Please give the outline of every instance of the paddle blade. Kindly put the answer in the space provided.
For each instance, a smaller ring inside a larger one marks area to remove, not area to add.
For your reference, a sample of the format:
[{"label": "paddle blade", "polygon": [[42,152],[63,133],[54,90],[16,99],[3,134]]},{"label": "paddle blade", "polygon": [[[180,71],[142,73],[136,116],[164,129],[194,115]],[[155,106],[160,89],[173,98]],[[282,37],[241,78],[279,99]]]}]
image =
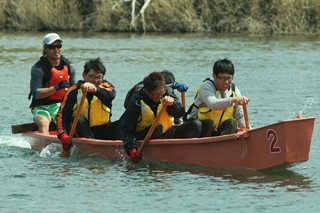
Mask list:
[{"label": "paddle blade", "polygon": [[59,155],[60,158],[63,158],[70,157],[70,150],[62,150],[62,151]]}]

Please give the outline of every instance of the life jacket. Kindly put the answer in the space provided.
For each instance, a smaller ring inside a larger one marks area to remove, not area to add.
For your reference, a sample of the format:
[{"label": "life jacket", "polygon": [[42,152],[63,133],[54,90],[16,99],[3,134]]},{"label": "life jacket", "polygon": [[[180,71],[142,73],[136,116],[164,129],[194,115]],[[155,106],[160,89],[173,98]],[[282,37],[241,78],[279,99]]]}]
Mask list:
[{"label": "life jacket", "polygon": [[[106,124],[110,122],[111,112],[111,108],[103,104],[100,99],[98,99],[94,94],[91,100],[88,100],[88,94],[87,97],[84,102],[81,110],[81,114],[87,118],[90,127],[98,126]],[[73,117],[77,114],[78,108],[79,105],[83,94],[81,88],[80,90],[81,82],[78,82],[77,86],[78,88],[77,98],[77,102],[74,106],[73,111]]]},{"label": "life jacket", "polygon": [[[49,83],[49,87],[53,86],[63,80],[69,81],[68,69],[69,68],[65,65],[62,70],[59,70],[54,67],[52,67],[50,71],[51,71],[51,75]],[[65,91],[66,90],[62,89],[57,91],[56,92],[49,96],[51,100],[56,100],[60,101],[63,97],[65,93]]]},{"label": "life jacket", "polygon": [[[42,88],[48,88],[58,83],[63,80],[65,80],[69,81],[70,75],[70,62],[63,56],[61,56],[62,69],[59,70],[52,66],[48,60],[44,57],[42,56],[38,62],[34,65],[42,68],[44,73],[43,80]],[[30,105],[30,108],[34,108],[35,106],[42,105],[46,105],[54,103],[60,102],[65,92],[64,90],[61,90],[57,91],[51,95],[45,98],[35,100],[33,97],[32,101]],[[31,90],[29,93],[28,99],[30,100],[32,95]]]},{"label": "life jacket", "polygon": [[[155,116],[150,106],[148,105],[141,99],[140,101],[141,105],[141,114],[138,118],[138,122],[136,127],[136,131],[139,132],[143,131],[146,128],[152,126],[155,120]],[[164,113],[163,113],[159,121],[160,125],[161,123],[163,127],[163,129],[162,133],[165,133],[173,124],[173,117],[172,117],[166,112]],[[157,109],[157,115],[158,115],[163,105],[161,99]]]},{"label": "life jacket", "polygon": [[[222,122],[229,118],[232,118],[234,113],[234,106],[231,106],[225,109],[221,110],[212,110],[207,106],[203,103],[199,105],[201,106],[196,106],[193,101],[190,107],[186,113],[186,114],[190,114],[191,112],[193,107],[196,107],[198,110],[198,120],[211,119],[215,122],[215,131],[219,127]],[[220,92],[216,86],[213,80],[209,78],[206,78],[203,82],[207,81],[208,80],[212,83],[216,90],[216,96],[221,98]],[[229,97],[235,97],[235,85],[233,82],[231,85],[232,93]],[[199,86],[195,94],[194,99],[198,96],[198,91],[200,87]]]}]

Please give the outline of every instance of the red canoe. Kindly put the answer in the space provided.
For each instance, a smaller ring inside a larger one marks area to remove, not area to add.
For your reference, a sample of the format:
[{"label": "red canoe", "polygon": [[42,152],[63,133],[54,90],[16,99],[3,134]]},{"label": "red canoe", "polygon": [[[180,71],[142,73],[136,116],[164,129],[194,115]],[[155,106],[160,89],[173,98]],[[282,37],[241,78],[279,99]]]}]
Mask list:
[{"label": "red canoe", "polygon": [[[191,164],[211,167],[216,168],[242,168],[260,170],[280,166],[292,166],[308,160],[315,120],[315,117],[309,117],[283,121],[269,125],[229,135],[204,138],[180,139],[164,139],[150,140],[146,145],[143,151],[143,159],[149,161],[165,161],[173,163]],[[122,141],[118,140],[102,140],[79,138],[74,138],[75,152],[88,153],[94,153],[100,156],[107,157],[128,157],[124,151]],[[43,135],[32,131],[28,131],[22,134],[30,141],[31,149],[40,150],[52,143],[60,143],[56,135],[56,131],[52,131],[50,136]]]}]

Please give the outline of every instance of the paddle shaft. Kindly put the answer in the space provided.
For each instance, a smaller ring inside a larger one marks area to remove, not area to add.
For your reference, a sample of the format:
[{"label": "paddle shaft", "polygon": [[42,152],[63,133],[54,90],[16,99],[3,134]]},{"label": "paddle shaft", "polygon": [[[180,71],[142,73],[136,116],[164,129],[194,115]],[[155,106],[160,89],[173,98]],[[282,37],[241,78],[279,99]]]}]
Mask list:
[{"label": "paddle shaft", "polygon": [[181,92],[181,98],[183,107],[186,109],[186,101],[185,92]]},{"label": "paddle shaft", "polygon": [[163,106],[156,118],[154,122],[150,128],[143,142],[139,148],[138,153],[141,154],[146,144],[149,140],[155,129],[161,117],[161,116],[165,110],[167,106],[165,105],[163,105]]},{"label": "paddle shaft", "polygon": [[[72,125],[68,138],[69,142],[72,142],[72,139],[78,122],[79,118],[80,117],[82,108],[87,94],[87,91],[83,92],[81,100],[79,105],[78,110]],[[62,157],[69,157],[70,155],[70,150],[65,150],[63,149],[59,156]]]},{"label": "paddle shaft", "polygon": [[72,141],[72,139],[77,125],[79,118],[80,117],[82,108],[87,94],[87,91],[83,92],[81,100],[79,105],[78,110],[72,125],[68,139],[71,143]]},{"label": "paddle shaft", "polygon": [[244,115],[245,121],[246,129],[250,129],[248,116],[246,104],[244,104],[243,106],[242,104]]}]

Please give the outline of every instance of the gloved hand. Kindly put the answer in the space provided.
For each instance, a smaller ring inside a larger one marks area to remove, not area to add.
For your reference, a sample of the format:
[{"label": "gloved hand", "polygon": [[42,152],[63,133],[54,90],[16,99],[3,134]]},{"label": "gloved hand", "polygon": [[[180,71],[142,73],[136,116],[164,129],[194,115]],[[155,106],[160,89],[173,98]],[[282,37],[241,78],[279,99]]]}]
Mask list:
[{"label": "gloved hand", "polygon": [[60,81],[57,85],[56,83],[54,86],[55,90],[60,90],[64,88],[68,88],[69,86],[69,82],[65,80]]},{"label": "gloved hand", "polygon": [[137,150],[138,149],[133,148],[129,151],[131,160],[133,163],[138,163],[142,158],[141,154],[140,156],[139,154]]},{"label": "gloved hand", "polygon": [[180,82],[175,82],[173,85],[173,89],[176,89],[180,92],[186,92],[187,91],[189,87],[185,84]]},{"label": "gloved hand", "polygon": [[63,132],[65,133],[62,133],[59,137],[60,140],[62,144],[63,149],[66,150],[70,150],[72,146],[72,143],[68,140],[68,136],[69,137],[67,133]]}]

